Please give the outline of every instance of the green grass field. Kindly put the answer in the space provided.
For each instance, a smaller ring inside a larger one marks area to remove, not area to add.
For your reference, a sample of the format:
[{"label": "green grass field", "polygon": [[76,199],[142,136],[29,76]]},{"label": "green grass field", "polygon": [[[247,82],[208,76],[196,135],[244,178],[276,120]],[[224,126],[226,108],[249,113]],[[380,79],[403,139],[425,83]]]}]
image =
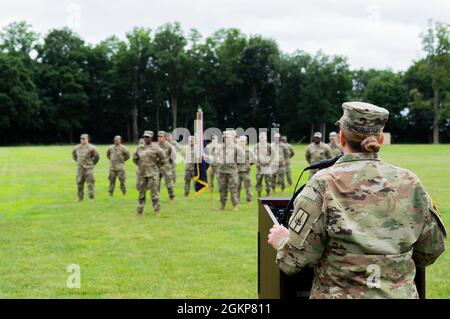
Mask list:
[{"label": "green grass field", "polygon": [[[177,198],[175,203],[169,203],[166,189],[162,189],[162,215],[159,219],[153,216],[149,201],[144,216],[136,217],[137,193],[135,189],[135,168],[133,163],[127,162],[128,194],[124,198],[116,188],[116,197],[110,198],[107,193],[108,163],[105,156],[106,146],[98,147],[102,157],[96,169],[96,200],[78,203],[76,199],[75,171],[76,165],[71,159],[71,146],[48,147],[4,147],[0,149],[0,298],[257,298],[257,203],[242,204],[239,212],[233,212],[229,206],[225,212],[218,211],[218,194],[203,193],[199,198],[182,196],[183,180],[183,166],[178,166]],[[446,225],[450,227],[450,146],[401,145],[384,147],[381,155],[384,160],[412,170],[418,174],[440,209]],[[427,272],[428,298],[450,298],[449,270],[450,254],[448,250]],[[81,289],[70,289],[65,286],[69,273],[65,270],[69,264],[78,264],[81,268]],[[299,172],[304,165],[304,146],[297,146],[293,170]],[[292,189],[283,195],[289,196]]]}]

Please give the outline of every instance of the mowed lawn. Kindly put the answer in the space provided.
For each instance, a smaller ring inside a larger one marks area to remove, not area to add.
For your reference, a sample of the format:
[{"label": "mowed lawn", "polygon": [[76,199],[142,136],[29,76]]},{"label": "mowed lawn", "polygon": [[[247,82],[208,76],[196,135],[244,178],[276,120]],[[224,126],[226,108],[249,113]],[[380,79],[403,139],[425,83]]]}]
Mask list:
[{"label": "mowed lawn", "polygon": [[[127,164],[128,193],[124,198],[116,188],[116,197],[110,198],[107,191],[108,162],[106,158],[106,146],[98,146],[102,158],[96,169],[96,200],[77,203],[75,177],[76,164],[71,159],[71,146],[53,146],[49,147],[0,147],[0,298],[257,298],[257,203],[242,203],[239,212],[233,212],[229,204],[226,211],[219,211],[218,193],[204,193],[198,199],[192,195],[188,198],[183,197],[183,165],[178,166],[177,197],[175,203],[169,203],[166,189],[162,188],[162,215],[159,219],[153,216],[149,199],[143,217],[136,217],[137,192],[135,188],[135,166],[130,160]],[[440,209],[446,225],[450,228],[450,146],[395,145],[385,147],[381,155],[384,160],[412,170],[418,174]],[[427,290],[429,298],[450,298],[450,279],[449,272],[450,254],[448,250],[427,272]],[[81,266],[81,289],[68,289],[65,284],[69,275],[67,268],[71,263]],[[304,146],[296,146],[294,165],[295,176],[304,166]],[[285,194],[276,194],[288,196],[293,189],[289,189]]]}]

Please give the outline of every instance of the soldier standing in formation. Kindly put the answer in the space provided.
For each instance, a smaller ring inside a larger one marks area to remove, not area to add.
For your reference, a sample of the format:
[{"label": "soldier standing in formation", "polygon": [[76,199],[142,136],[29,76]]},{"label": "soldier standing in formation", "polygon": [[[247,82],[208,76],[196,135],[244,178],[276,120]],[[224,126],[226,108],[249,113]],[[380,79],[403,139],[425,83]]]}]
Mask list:
[{"label": "soldier standing in formation", "polygon": [[[217,135],[213,135],[211,138],[211,142],[206,146],[205,151],[205,152],[207,156],[212,156],[213,158],[215,149],[219,144]],[[209,176],[210,180],[209,181],[209,186],[212,192],[214,188],[214,178],[218,176],[218,164],[216,163],[211,163],[210,168],[211,172]]]},{"label": "soldier standing in formation", "polygon": [[94,167],[98,162],[100,158],[99,154],[97,150],[94,146],[89,143],[89,135],[83,133],[80,138],[80,144],[75,147],[72,152],[72,159],[78,163],[76,180],[77,184],[78,194],[78,200],[82,201],[84,197],[84,183],[86,182],[88,189],[89,198],[94,200],[95,192],[94,187],[95,189]]},{"label": "soldier standing in formation", "polygon": [[311,292],[311,298],[340,298],[344,299],[367,298],[419,298],[414,280],[416,267],[423,268],[433,263],[444,251],[444,240],[446,232],[436,207],[418,177],[410,171],[388,164],[379,158],[378,153],[384,141],[383,130],[389,115],[388,110],[367,103],[350,102],[343,104],[343,116],[337,123],[340,127],[340,140],[344,155],[335,165],[318,173],[311,179],[295,201],[293,214],[289,222],[289,230],[281,226],[273,226],[269,236],[269,242],[277,251],[277,263],[286,274],[294,274],[309,266],[314,266],[316,275]]},{"label": "soldier standing in formation", "polygon": [[267,134],[262,132],[259,136],[259,143],[255,146],[256,160],[256,189],[259,197],[261,197],[263,184],[263,180],[265,180],[266,190],[266,196],[270,196],[272,185],[272,169],[271,165],[273,152],[272,145],[267,142]]},{"label": "soldier standing in formation", "polygon": [[218,147],[215,148],[215,156],[206,158],[218,164],[220,197],[221,210],[225,209],[225,208],[229,191],[234,211],[238,211],[238,170],[237,166],[238,158],[244,159],[245,155],[244,151],[235,143],[235,132],[231,131],[226,131],[224,134],[224,143]]},{"label": "soldier standing in formation", "polygon": [[[314,135],[314,141],[306,149],[306,160],[308,163],[310,165],[332,157],[330,147],[322,142],[322,133],[316,132]],[[310,170],[310,180],[318,170]]]},{"label": "soldier standing in formation", "polygon": [[120,136],[116,136],[114,139],[114,144],[109,147],[107,151],[107,157],[110,161],[109,182],[109,195],[113,196],[114,191],[117,177],[119,179],[120,183],[121,190],[124,196],[126,193],[126,183],[125,162],[130,158],[130,154],[127,148],[122,144],[122,140]]},{"label": "soldier standing in formation", "polygon": [[144,149],[140,151],[136,151],[133,155],[133,162],[138,165],[140,178],[139,189],[139,195],[137,211],[137,215],[142,215],[144,210],[146,199],[146,195],[147,191],[150,191],[154,210],[156,216],[160,216],[160,198],[159,191],[160,171],[162,167],[167,167],[169,164],[166,156],[161,148],[152,142],[153,132],[146,130],[143,136],[145,144]]},{"label": "soldier standing in formation", "polygon": [[253,196],[251,182],[251,177],[250,173],[251,169],[251,166],[255,164],[256,157],[253,151],[249,148],[248,144],[248,140],[246,136],[240,136],[239,141],[240,147],[245,151],[245,157],[244,161],[239,161],[237,165],[238,167],[238,198],[240,202],[242,185],[243,183],[246,193],[246,198],[247,202],[251,202],[253,200]]},{"label": "soldier standing in formation", "polygon": [[165,185],[168,191],[170,201],[174,201],[175,195],[173,184],[173,180],[172,176],[173,168],[172,164],[174,164],[173,158],[175,155],[175,149],[166,140],[166,132],[162,131],[158,131],[158,145],[164,152],[168,162],[168,165],[164,166],[160,168],[160,177],[159,186],[161,186],[161,179],[164,178]]},{"label": "soldier standing in formation", "polygon": [[295,155],[294,149],[291,144],[288,143],[287,136],[283,136],[281,139],[281,141],[284,145],[285,144],[289,151],[289,156],[286,160],[286,175],[287,181],[289,186],[292,186],[293,182],[292,179],[292,175],[291,160]]},{"label": "soldier standing in formation", "polygon": [[184,188],[184,193],[185,197],[188,197],[190,192],[190,187],[193,180],[195,176],[195,167],[196,163],[195,154],[195,137],[190,135],[189,139],[189,143],[184,150],[185,170],[185,175],[184,179],[185,183]]},{"label": "soldier standing in formation", "polygon": [[274,136],[274,141],[272,145],[273,150],[278,151],[277,156],[276,155],[277,160],[274,166],[274,170],[275,172],[272,176],[272,189],[274,193],[277,185],[280,186],[282,193],[285,188],[286,166],[286,162],[290,157],[290,152],[288,147],[283,143],[281,143],[281,136],[278,132]]},{"label": "soldier standing in formation", "polygon": [[[138,154],[143,151],[146,147],[146,146],[145,142],[143,138],[140,138],[139,141],[138,146],[136,150],[136,154],[137,152]],[[136,170],[136,190],[139,191],[140,179],[139,167],[137,165]]]},{"label": "soldier standing in formation", "polygon": [[330,142],[328,145],[330,147],[331,151],[331,156],[334,157],[339,156],[337,155],[342,155],[342,152],[341,147],[338,141],[338,135],[336,132],[332,132],[329,134],[329,138]]},{"label": "soldier standing in formation", "polygon": [[167,132],[165,138],[166,136],[166,140],[174,149],[174,151],[172,155],[171,165],[172,169],[172,178],[173,184],[175,187],[176,183],[176,176],[177,178],[176,169],[176,156],[179,151],[180,153],[181,148],[178,142],[174,140],[172,134],[168,132]]}]

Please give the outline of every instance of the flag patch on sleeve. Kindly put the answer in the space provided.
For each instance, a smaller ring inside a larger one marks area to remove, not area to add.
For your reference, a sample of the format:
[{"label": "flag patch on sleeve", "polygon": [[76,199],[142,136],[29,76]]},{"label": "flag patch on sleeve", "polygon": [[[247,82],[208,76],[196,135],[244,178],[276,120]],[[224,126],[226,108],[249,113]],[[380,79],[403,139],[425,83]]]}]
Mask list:
[{"label": "flag patch on sleeve", "polygon": [[303,209],[299,209],[296,214],[294,218],[292,218],[290,223],[289,225],[290,229],[298,234],[300,234],[301,231],[305,225],[309,217],[309,214],[305,211]]}]

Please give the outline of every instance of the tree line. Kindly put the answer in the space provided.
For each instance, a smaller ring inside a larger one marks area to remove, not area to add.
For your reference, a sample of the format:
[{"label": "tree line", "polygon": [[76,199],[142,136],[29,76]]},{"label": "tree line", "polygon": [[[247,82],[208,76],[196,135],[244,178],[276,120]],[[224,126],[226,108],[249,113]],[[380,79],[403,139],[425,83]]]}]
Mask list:
[{"label": "tree line", "polygon": [[80,133],[88,132],[96,143],[109,143],[114,135],[122,135],[125,140],[135,141],[144,129],[171,130],[177,127],[193,128],[196,111],[200,106],[205,113],[205,127],[231,128],[244,127],[277,127],[294,142],[308,142],[313,131],[335,131],[334,123],[341,114],[341,104],[348,100],[359,100],[373,103],[388,109],[392,115],[385,131],[391,132],[395,142],[408,143],[450,142],[450,58],[449,25],[431,22],[421,36],[423,47],[424,57],[416,61],[404,72],[395,72],[389,69],[351,69],[345,57],[328,55],[322,52],[311,54],[299,50],[291,54],[282,53],[275,40],[258,35],[247,36],[237,29],[222,29],[207,37],[194,30],[185,33],[178,22],[166,24],[153,31],[147,28],[136,28],[129,32],[124,40],[114,36],[94,45],[89,44],[73,31],[67,28],[50,30],[44,37],[39,35],[24,21],[9,24],[0,31],[0,144],[47,143],[71,143],[77,141]]}]

